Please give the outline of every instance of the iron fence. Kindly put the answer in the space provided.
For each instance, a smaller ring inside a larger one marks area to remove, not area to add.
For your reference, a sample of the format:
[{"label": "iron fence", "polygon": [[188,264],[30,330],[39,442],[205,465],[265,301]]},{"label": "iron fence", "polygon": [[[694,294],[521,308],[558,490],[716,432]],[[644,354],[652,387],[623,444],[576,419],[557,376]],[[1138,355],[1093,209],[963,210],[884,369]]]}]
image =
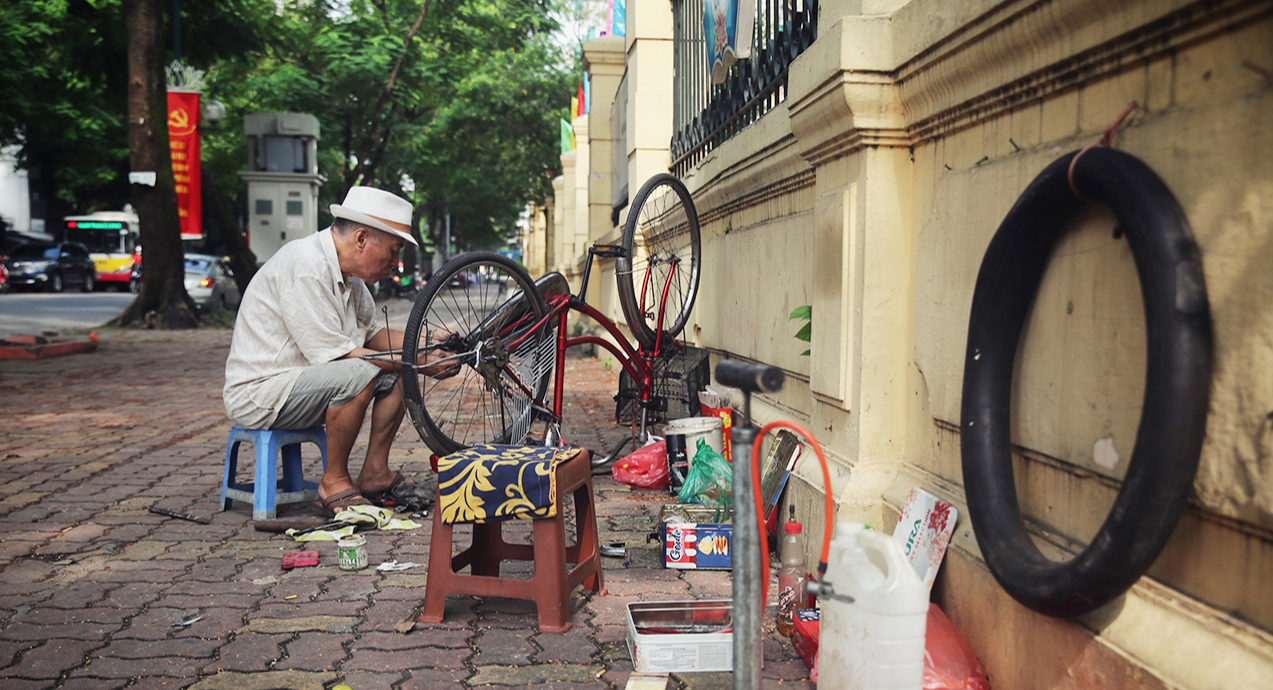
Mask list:
[{"label": "iron fence", "polygon": [[818,0],[758,0],[751,56],[736,63],[730,68],[723,84],[711,85],[703,23],[704,0],[673,0],[674,18],[674,133],[671,145],[672,172],[680,177],[707,154],[783,101],[786,96],[788,70],[792,61],[814,42],[817,32]]}]

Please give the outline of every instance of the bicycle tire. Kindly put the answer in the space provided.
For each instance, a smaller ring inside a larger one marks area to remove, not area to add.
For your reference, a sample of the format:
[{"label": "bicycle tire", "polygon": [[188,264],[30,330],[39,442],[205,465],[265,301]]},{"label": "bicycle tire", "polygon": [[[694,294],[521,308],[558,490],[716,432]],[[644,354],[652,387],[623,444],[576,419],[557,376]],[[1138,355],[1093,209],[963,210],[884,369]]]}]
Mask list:
[{"label": "bicycle tire", "polygon": [[[623,254],[616,260],[616,278],[621,307],[625,320],[640,344],[647,348],[655,347],[658,334],[658,307],[668,275],[663,262],[678,259],[677,274],[668,286],[663,325],[663,332],[674,339],[681,333],[688,321],[697,295],[701,269],[701,241],[698,217],[688,190],[674,175],[663,173],[649,179],[637,193],[627,219],[622,239]],[[690,263],[688,271],[680,270],[679,263],[687,252]],[[637,291],[638,283],[642,288],[639,296]]]},{"label": "bicycle tire", "polygon": [[1087,547],[1068,561],[1052,561],[1035,545],[1023,521],[1015,486],[1011,446],[1011,389],[1018,344],[1053,249],[1067,221],[1087,203],[1073,192],[1066,177],[1075,153],[1054,161],[1031,183],[1007,215],[986,250],[975,285],[969,321],[961,411],[962,468],[969,513],[982,554],[993,576],[1010,595],[1033,611],[1056,617],[1082,615],[1108,603],[1131,587],[1152,565],[1175,528],[1193,483],[1204,438],[1211,383],[1212,330],[1200,252],[1184,212],[1162,180],[1146,164],[1126,153],[1100,148],[1087,151],[1074,170],[1074,183],[1085,197],[1110,207],[1131,248],[1141,288],[1147,335],[1147,369],[1142,414],[1127,471],[1111,511]]},{"label": "bicycle tire", "polygon": [[[404,402],[413,424],[423,441],[437,454],[446,455],[479,443],[524,444],[537,418],[556,358],[552,324],[544,324],[513,352],[505,347],[527,332],[548,310],[526,271],[510,259],[492,252],[471,252],[452,258],[430,279],[415,302],[404,333],[403,359],[414,368],[403,375]],[[461,361],[459,372],[450,378],[434,379],[414,367],[425,363],[430,348]],[[441,330],[452,334],[441,346],[432,341],[433,335]]]}]

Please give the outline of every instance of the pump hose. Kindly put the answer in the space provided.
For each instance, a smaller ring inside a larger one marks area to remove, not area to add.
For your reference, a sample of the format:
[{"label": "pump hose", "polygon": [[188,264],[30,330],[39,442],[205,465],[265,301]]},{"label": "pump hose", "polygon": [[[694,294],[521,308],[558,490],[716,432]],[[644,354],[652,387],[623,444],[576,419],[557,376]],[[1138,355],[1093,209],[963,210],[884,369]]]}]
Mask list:
[{"label": "pump hose", "polygon": [[[776,421],[766,425],[760,429],[752,451],[752,468],[754,495],[761,536],[767,532],[765,513],[760,488],[762,486],[760,469],[761,447],[764,436],[774,429],[783,428],[790,429],[806,439],[813,447],[818,457],[823,475],[825,500],[825,522],[822,547],[818,569],[819,578],[826,573],[830,540],[833,533],[834,521],[834,500],[832,494],[829,470],[822,447],[812,433],[802,426],[788,421]],[[767,600],[767,593],[770,566],[769,551],[767,547],[762,548],[762,589],[761,606],[762,612]]]},{"label": "pump hose", "polygon": [[[1162,180],[1141,160],[1115,149],[1095,148],[1083,152],[1080,163],[1073,152],[1054,161],[1033,180],[1006,216],[986,249],[972,296],[964,371],[960,431],[963,476],[969,514],[980,549],[991,573],[1009,595],[1034,611],[1053,616],[1075,616],[1094,610],[1125,592],[1146,572],[1166,544],[1185,505],[1197,469],[1206,426],[1212,370],[1212,328],[1200,251],[1183,210]],[[1012,389],[1018,346],[1053,249],[1068,221],[1091,199],[1109,207],[1128,242],[1139,278],[1145,318],[1147,365],[1141,417],[1127,471],[1110,512],[1086,549],[1068,561],[1055,561],[1041,552],[1026,528],[1015,486],[1011,432]]]}]

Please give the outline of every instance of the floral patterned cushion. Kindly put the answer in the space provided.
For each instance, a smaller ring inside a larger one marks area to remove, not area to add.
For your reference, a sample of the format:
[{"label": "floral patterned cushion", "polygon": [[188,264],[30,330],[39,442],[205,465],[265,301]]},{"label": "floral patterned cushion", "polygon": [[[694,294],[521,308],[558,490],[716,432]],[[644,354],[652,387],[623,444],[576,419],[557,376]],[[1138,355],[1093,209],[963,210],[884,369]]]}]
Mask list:
[{"label": "floral patterned cushion", "polygon": [[581,449],[572,448],[487,445],[474,446],[443,457],[438,462],[439,499],[438,504],[442,519],[447,524],[496,522],[514,519],[532,519],[556,516],[556,465],[577,456]]}]

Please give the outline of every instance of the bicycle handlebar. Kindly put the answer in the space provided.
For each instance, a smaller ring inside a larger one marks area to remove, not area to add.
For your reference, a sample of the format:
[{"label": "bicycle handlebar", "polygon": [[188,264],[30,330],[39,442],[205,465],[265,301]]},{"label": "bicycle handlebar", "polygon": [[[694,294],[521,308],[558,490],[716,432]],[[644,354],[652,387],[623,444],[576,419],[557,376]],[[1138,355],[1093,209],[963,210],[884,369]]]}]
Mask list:
[{"label": "bicycle handlebar", "polygon": [[740,389],[748,393],[759,392],[775,392],[781,390],[785,381],[785,375],[783,371],[776,367],[760,364],[751,364],[730,360],[724,360],[718,364],[715,372],[717,381],[725,385]]}]

